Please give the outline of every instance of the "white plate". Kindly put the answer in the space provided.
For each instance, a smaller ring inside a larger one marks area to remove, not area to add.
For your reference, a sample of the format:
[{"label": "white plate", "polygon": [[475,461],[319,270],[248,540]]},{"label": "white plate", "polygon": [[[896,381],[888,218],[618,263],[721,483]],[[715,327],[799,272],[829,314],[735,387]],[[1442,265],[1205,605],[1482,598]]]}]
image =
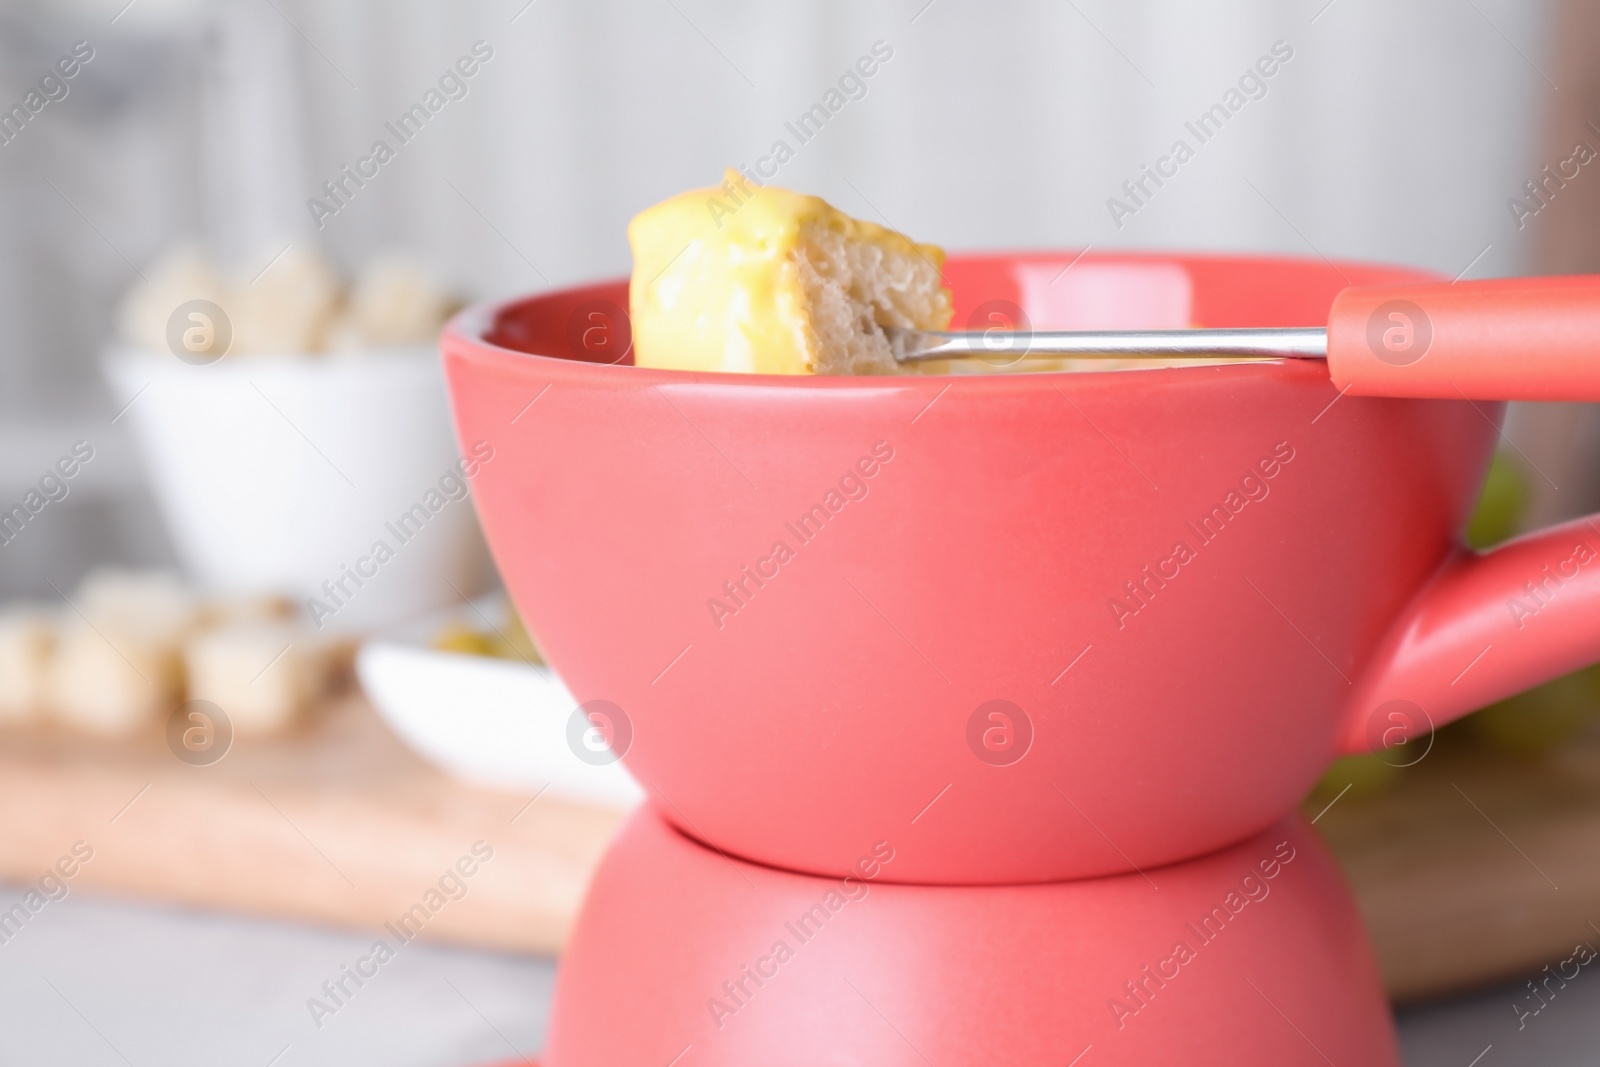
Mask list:
[{"label": "white plate", "polygon": [[[581,739],[568,743],[577,701],[551,669],[516,661],[441,651],[428,647],[428,640],[454,617],[484,625],[471,611],[437,615],[366,643],[358,652],[356,666],[361,686],[390,727],[424,758],[459,778],[475,784],[552,797],[626,810],[643,800],[643,790],[610,751],[586,748]],[[475,608],[499,622],[500,600],[495,596],[477,602]]]}]

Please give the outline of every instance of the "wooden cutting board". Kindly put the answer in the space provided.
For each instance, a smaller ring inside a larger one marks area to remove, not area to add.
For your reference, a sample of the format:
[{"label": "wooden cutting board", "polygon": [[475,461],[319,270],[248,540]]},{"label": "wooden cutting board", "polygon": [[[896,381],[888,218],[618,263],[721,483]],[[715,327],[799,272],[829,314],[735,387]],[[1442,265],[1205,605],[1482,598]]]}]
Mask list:
[{"label": "wooden cutting board", "polygon": [[[354,927],[384,937],[384,927],[410,912],[424,939],[549,954],[563,944],[594,868],[621,816],[615,812],[467,787],[426,765],[389,732],[365,701],[352,697],[332,708],[305,732],[268,742],[239,742],[213,766],[191,766],[175,758],[159,735],[112,743],[59,735],[0,733],[0,880],[33,883],[80,839],[94,852],[68,885],[204,907]],[[464,856],[472,877],[445,878]],[[411,910],[422,903],[424,920]]]},{"label": "wooden cutting board", "polygon": [[[0,881],[34,883],[81,839],[95,851],[69,885],[174,903],[357,928],[378,935],[417,905],[444,902],[421,923],[423,939],[534,953],[559,952],[620,813],[464,786],[426,765],[389,732],[364,700],[351,696],[301,734],[269,742],[239,743],[219,763],[199,768],[176,760],[158,735],[115,744],[39,733],[0,733]],[[1429,755],[1382,793],[1366,797],[1352,789],[1316,822],[1344,864],[1368,924],[1390,993],[1403,1002],[1470,988],[1563,960],[1580,939],[1600,946],[1600,865],[1600,738],[1577,742],[1533,765],[1486,753],[1444,734]],[[460,900],[428,895],[478,841],[494,853],[475,869]],[[1315,817],[1326,800],[1306,807]]]},{"label": "wooden cutting board", "polygon": [[[1460,991],[1532,972],[1567,958],[1580,941],[1600,948],[1600,884],[1600,736],[1586,736],[1534,761],[1492,752],[1455,730],[1436,734],[1434,748],[1387,789],[1364,799],[1354,790],[1331,807],[1315,824],[1338,856],[1360,903],[1391,997],[1404,1002]],[[1315,817],[1325,800],[1304,809]]]}]

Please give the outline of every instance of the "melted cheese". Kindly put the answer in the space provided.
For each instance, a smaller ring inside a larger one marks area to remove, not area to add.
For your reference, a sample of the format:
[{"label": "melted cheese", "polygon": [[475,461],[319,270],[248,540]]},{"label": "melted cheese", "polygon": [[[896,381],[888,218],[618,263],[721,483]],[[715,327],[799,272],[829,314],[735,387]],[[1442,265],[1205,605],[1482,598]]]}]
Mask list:
[{"label": "melted cheese", "polygon": [[[628,229],[634,260],[629,302],[637,366],[749,373],[796,374],[832,369],[872,373],[894,372],[894,365],[872,355],[851,358],[824,345],[823,337],[835,339],[832,348],[858,348],[870,342],[878,324],[942,329],[949,321],[950,297],[938,275],[944,252],[936,246],[915,243],[897,232],[843,214],[821,199],[769,186],[757,187],[730,168],[721,188],[696,189],[673,197],[636,215]],[[833,284],[829,295],[818,287]]]}]

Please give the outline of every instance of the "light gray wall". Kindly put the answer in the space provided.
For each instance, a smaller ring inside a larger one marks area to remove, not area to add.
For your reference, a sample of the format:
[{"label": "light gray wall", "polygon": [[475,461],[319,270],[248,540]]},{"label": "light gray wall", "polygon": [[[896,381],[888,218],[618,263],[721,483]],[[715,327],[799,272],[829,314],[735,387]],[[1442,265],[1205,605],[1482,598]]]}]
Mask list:
[{"label": "light gray wall", "polygon": [[[470,294],[487,296],[627,272],[626,221],[639,208],[688,186],[713,182],[728,163],[752,163],[857,60],[881,39],[894,51],[866,88],[783,168],[780,180],[952,249],[1064,246],[1254,249],[1403,261],[1481,277],[1524,270],[1532,227],[1519,232],[1505,202],[1539,169],[1538,116],[1548,85],[1547,3],[1527,0],[1294,0],[1072,0],[736,3],[731,0],[514,0],[441,4],[410,0],[140,0],[119,14],[125,0],[0,2],[0,101],[19,96],[74,39],[90,39],[97,55],[64,99],[0,152],[0,483],[8,498],[89,422],[105,442],[104,482],[56,516],[58,530],[25,561],[0,552],[0,594],[73,580],[90,558],[162,559],[166,551],[94,368],[114,297],[175,237],[198,234],[244,264],[263,263],[287,241],[317,241],[346,263],[390,246],[420,251]],[[451,103],[318,233],[304,202],[480,38],[496,50],[461,100]],[[1169,145],[1279,39],[1295,57],[1133,217],[1116,226],[1106,201]]]}]

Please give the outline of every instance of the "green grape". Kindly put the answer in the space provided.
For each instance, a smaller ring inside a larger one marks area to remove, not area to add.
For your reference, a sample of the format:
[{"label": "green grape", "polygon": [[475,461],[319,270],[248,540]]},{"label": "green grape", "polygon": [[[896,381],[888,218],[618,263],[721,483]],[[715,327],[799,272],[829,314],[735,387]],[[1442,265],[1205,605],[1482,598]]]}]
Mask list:
[{"label": "green grape", "polygon": [[1482,709],[1466,719],[1462,725],[1475,736],[1502,752],[1523,757],[1535,757],[1555,748],[1579,733],[1600,708],[1600,666],[1595,666],[1560,678]]},{"label": "green grape", "polygon": [[[1463,721],[1461,729],[1503,752],[1524,757],[1534,757],[1555,748],[1580,732],[1595,712],[1600,710],[1600,665],[1571,674],[1478,711]],[[1504,451],[1498,451],[1493,458],[1479,503],[1465,533],[1469,544],[1482,551],[1516,534],[1529,496],[1529,482],[1520,464]]]},{"label": "green grape", "polygon": [[1518,463],[1507,452],[1499,451],[1494,455],[1477,508],[1468,525],[1466,535],[1469,544],[1476,549],[1482,550],[1504,541],[1516,533],[1528,500],[1528,480]]},{"label": "green grape", "polygon": [[1345,799],[1358,798],[1382,792],[1392,786],[1399,776],[1402,768],[1384,760],[1384,753],[1369,753],[1343,757],[1334,762],[1307,799],[1304,805],[1315,813],[1337,798],[1349,786]]}]

